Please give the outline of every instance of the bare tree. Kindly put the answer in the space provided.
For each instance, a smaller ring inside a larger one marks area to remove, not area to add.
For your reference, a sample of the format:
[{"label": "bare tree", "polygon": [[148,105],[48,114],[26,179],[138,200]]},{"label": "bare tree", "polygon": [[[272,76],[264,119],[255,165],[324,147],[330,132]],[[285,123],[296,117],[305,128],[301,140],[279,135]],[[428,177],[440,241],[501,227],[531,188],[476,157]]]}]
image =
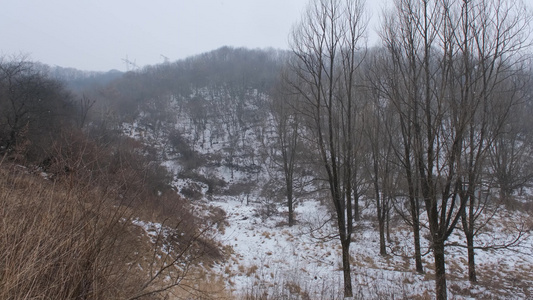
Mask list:
[{"label": "bare tree", "polygon": [[292,95],[282,91],[278,90],[273,98],[272,103],[271,110],[276,131],[277,143],[281,156],[281,166],[283,171],[288,212],[288,222],[289,226],[294,225],[294,202],[295,198],[294,191],[294,183],[295,169],[297,158],[299,142],[299,132],[300,130],[299,117],[294,108],[295,100],[296,95]]},{"label": "bare tree", "polygon": [[503,131],[495,140],[490,149],[489,159],[490,173],[491,179],[499,188],[501,200],[506,201],[511,197],[514,192],[521,189],[529,184],[533,179],[533,152],[531,130],[532,129],[530,118],[532,111],[528,103],[524,101],[524,105],[518,105],[514,107],[510,113],[510,121],[504,126]]},{"label": "bare tree", "polygon": [[[404,113],[389,114],[385,129],[386,133],[389,137],[389,144],[395,157],[393,160],[402,168],[405,179],[405,186],[403,195],[396,195],[398,199],[392,202],[392,204],[401,217],[412,227],[414,248],[415,268],[418,273],[424,273],[422,262],[422,258],[420,242],[420,198],[419,187],[412,149],[412,133],[414,129],[410,121],[411,111],[405,108]],[[403,103],[396,101],[391,101],[390,99],[412,98],[414,90],[409,88],[409,84],[413,80],[413,74],[406,72],[402,65],[396,65],[392,63],[393,57],[388,56],[385,49],[377,49],[370,53],[368,61],[366,81],[369,89],[374,90],[373,94],[380,100],[391,109],[399,111],[403,105],[407,105],[407,101]],[[403,207],[403,197],[407,197],[408,212],[404,214]],[[395,203],[397,202],[402,203],[402,205]]]},{"label": "bare tree", "polygon": [[35,63],[28,61],[23,57],[19,58],[15,57],[11,60],[0,58],[0,152],[9,154],[14,152],[22,144],[26,145],[23,154],[26,158],[31,157],[35,160],[42,159],[42,149],[49,147],[53,135],[57,134],[62,125],[71,121],[74,110],[69,93],[63,87],[61,83],[55,80],[48,78],[47,74],[43,73]]},{"label": "bare tree", "polygon": [[83,94],[79,100],[77,110],[78,110],[77,123],[79,128],[83,128],[87,120],[90,109],[94,106],[95,102],[96,101],[92,99],[84,94]]},{"label": "bare tree", "polygon": [[447,21],[453,26],[453,39],[450,43],[455,46],[456,59],[452,61],[451,52],[449,57],[453,79],[449,84],[455,104],[451,109],[472,111],[465,118],[459,130],[464,133],[460,158],[457,164],[458,181],[456,190],[464,209],[462,213],[462,223],[467,242],[469,274],[469,281],[477,282],[475,269],[474,242],[476,231],[476,221],[483,212],[483,205],[479,205],[483,171],[488,153],[495,140],[503,133],[505,124],[509,122],[509,111],[518,102],[524,82],[520,75],[524,57],[521,53],[527,41],[526,29],[532,17],[522,14],[522,7],[515,1],[465,1],[455,9],[456,13],[447,15]]},{"label": "bare tree", "polygon": [[361,59],[359,53],[362,48],[361,43],[367,24],[364,14],[364,3],[360,1],[316,0],[311,2],[300,23],[295,28],[291,37],[291,46],[294,56],[290,66],[295,78],[290,84],[302,97],[301,112],[309,131],[314,135],[314,142],[321,157],[320,162],[324,167],[335,212],[339,237],[342,247],[342,260],[344,279],[344,297],[351,297],[353,293],[352,289],[349,251],[353,229],[353,195],[352,184],[354,136],[356,90],[355,89],[356,75]]},{"label": "bare tree", "polygon": [[[388,19],[384,31],[384,39],[391,58],[392,69],[401,74],[408,92],[406,96],[391,99],[400,115],[404,116],[412,129],[410,142],[422,197],[424,201],[431,235],[430,239],[435,261],[437,299],[446,299],[446,276],[444,250],[445,242],[461,219],[470,219],[465,228],[471,226],[476,217],[470,208],[467,217],[464,209],[474,207],[474,192],[481,173],[485,153],[507,118],[509,109],[513,98],[501,98],[498,91],[499,85],[515,73],[516,62],[520,60],[518,55],[525,45],[524,32],[530,19],[519,15],[510,1],[423,1],[399,0],[396,4],[395,14]],[[473,257],[473,251],[469,251],[469,257]]]},{"label": "bare tree", "polygon": [[367,100],[363,114],[364,141],[368,146],[368,158],[365,163],[366,167],[366,172],[370,178],[369,179],[372,183],[375,200],[380,240],[380,255],[387,255],[386,244],[386,226],[390,208],[390,199],[392,194],[394,179],[394,170],[392,157],[393,153],[392,141],[386,130],[392,126],[393,119],[391,115],[392,111],[391,107],[384,101],[379,90],[374,88],[369,88],[367,95]]}]

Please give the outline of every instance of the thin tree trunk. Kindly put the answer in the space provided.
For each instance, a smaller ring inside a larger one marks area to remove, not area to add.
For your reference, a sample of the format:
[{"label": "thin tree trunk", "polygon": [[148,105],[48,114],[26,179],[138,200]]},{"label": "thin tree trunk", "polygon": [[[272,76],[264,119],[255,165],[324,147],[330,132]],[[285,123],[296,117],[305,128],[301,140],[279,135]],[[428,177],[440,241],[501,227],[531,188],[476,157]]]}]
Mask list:
[{"label": "thin tree trunk", "polygon": [[468,234],[467,236],[468,260],[468,269],[469,281],[472,283],[477,283],[477,279],[475,263],[474,243],[474,239],[473,234]]},{"label": "thin tree trunk", "polygon": [[353,293],[351,277],[350,254],[349,252],[350,242],[349,240],[343,240],[342,242],[341,240],[342,252],[343,273],[344,281],[344,296],[345,298],[349,297],[353,297]]},{"label": "thin tree trunk", "polygon": [[294,224],[294,220],[293,203],[293,199],[292,182],[287,182],[287,191],[288,211],[288,222],[289,226],[293,226]]},{"label": "thin tree trunk", "polygon": [[447,300],[447,291],[446,274],[445,263],[444,242],[442,241],[434,241],[433,247],[435,267],[435,272],[436,294],[436,300]]},{"label": "thin tree trunk", "polygon": [[[374,180],[375,195],[376,197],[376,210],[378,221],[379,234],[380,246],[380,255],[384,256],[388,253],[386,253],[385,232],[385,221],[383,209],[383,200],[381,196],[379,191],[379,187],[377,182],[377,178]],[[375,176],[377,177],[377,174]]]},{"label": "thin tree trunk", "polygon": [[390,223],[390,209],[389,205],[390,201],[393,201],[390,199],[387,200],[386,215],[386,230],[387,242],[390,243],[391,243]]},{"label": "thin tree trunk", "polygon": [[413,173],[411,167],[411,161],[409,157],[410,153],[410,148],[406,145],[405,151],[406,159],[407,157],[406,170],[407,178],[409,194],[409,200],[410,206],[414,239],[415,257],[415,264],[416,270],[419,274],[423,274],[424,270],[421,257],[420,234],[420,228],[419,211],[418,198],[417,200],[413,179]]},{"label": "thin tree trunk", "polygon": [[424,272],[421,255],[420,236],[420,228],[419,211],[418,200],[414,195],[409,197],[410,202],[412,223],[414,240],[415,256],[415,264],[416,270],[419,274],[423,274]]},{"label": "thin tree trunk", "polygon": [[415,264],[417,273],[422,274],[424,273],[424,270],[421,257],[420,235],[420,226],[418,217],[414,218],[413,219],[413,229],[414,237],[415,257]]},{"label": "thin tree trunk", "polygon": [[[462,210],[462,214],[463,232],[465,233],[467,244],[468,268],[468,275],[470,283],[477,283],[477,279],[475,263],[474,237],[473,218],[474,218],[473,213],[473,203],[469,203],[468,207],[470,211],[467,218],[466,208]],[[472,201],[471,197],[468,198]]]},{"label": "thin tree trunk", "polygon": [[354,193],[354,199],[352,207],[353,209],[353,217],[356,222],[360,220],[359,203],[359,194],[356,186],[356,188],[353,189]]},{"label": "thin tree trunk", "polygon": [[385,219],[383,215],[378,219],[380,219],[379,224],[380,245],[380,255],[382,256],[386,256],[387,254],[386,248],[385,231]]}]

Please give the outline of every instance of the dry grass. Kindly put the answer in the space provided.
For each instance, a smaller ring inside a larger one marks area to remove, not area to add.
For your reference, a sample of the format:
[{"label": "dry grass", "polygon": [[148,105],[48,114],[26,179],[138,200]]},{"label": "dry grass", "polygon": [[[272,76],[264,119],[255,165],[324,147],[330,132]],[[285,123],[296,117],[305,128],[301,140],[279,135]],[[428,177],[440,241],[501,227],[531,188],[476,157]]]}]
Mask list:
[{"label": "dry grass", "polygon": [[1,270],[0,299],[49,299],[53,298],[64,299],[78,298],[83,299],[125,298],[141,281],[126,263],[133,258],[134,252],[126,250],[136,246],[124,218],[130,214],[127,208],[110,206],[105,200],[105,196],[97,193],[89,195],[87,191],[76,188],[67,189],[59,183],[55,183],[28,175],[14,169],[2,167],[0,171],[0,217],[1,221],[0,236],[0,258]]},{"label": "dry grass", "polygon": [[252,265],[251,268],[250,266],[246,272],[246,276],[250,277],[251,276],[256,273],[259,268],[257,265]]},{"label": "dry grass", "polygon": [[[200,222],[190,212],[185,201],[168,192],[159,196],[147,197],[149,201],[141,202],[142,194],[137,191],[143,187],[138,184],[143,180],[130,173],[127,168],[114,170],[116,178],[104,177],[107,171],[95,178],[94,173],[86,169],[82,172],[71,172],[50,180],[31,174],[24,167],[8,163],[0,164],[0,299],[159,299],[173,293],[202,295],[203,300],[211,293],[224,294],[223,288],[212,283],[216,280],[204,274],[199,278],[197,264],[222,258],[222,254],[200,226]],[[132,219],[156,222],[163,225],[160,230],[149,234],[142,228],[134,223]]]},{"label": "dry grass", "polygon": [[206,274],[202,269],[193,271],[188,274],[187,278],[183,280],[179,286],[177,286],[170,291],[169,296],[172,299],[184,299],[207,300],[215,299],[220,300],[229,300],[234,299],[233,295],[228,291],[227,291],[224,280],[219,275],[211,274]]}]

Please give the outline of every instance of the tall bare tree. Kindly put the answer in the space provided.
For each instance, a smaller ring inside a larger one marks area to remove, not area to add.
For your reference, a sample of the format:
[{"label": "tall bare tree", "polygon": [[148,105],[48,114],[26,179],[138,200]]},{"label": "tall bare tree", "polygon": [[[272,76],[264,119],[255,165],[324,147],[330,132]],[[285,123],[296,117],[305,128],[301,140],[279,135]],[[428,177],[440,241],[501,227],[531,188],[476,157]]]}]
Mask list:
[{"label": "tall bare tree", "polygon": [[294,225],[294,210],[295,194],[294,190],[295,182],[294,178],[295,174],[295,169],[297,161],[299,144],[300,124],[297,109],[293,106],[297,103],[296,95],[288,93],[281,82],[279,88],[274,92],[274,96],[272,100],[271,109],[277,140],[277,147],[280,153],[281,168],[283,172],[285,184],[285,194],[287,202],[288,214],[288,222],[289,226]]},{"label": "tall bare tree", "polygon": [[[514,97],[501,97],[500,84],[513,76],[526,40],[525,33],[529,19],[518,14],[512,1],[470,0],[459,1],[407,0],[397,0],[394,12],[386,21],[383,37],[391,60],[391,71],[399,73],[408,93],[390,99],[411,130],[409,148],[412,152],[418,182],[428,218],[431,244],[435,261],[437,299],[446,299],[446,277],[444,249],[446,241],[462,217],[464,227],[468,229],[476,218],[472,211],[475,199],[474,195],[482,168],[485,153],[507,118]],[[469,251],[469,257],[473,257],[473,251]],[[471,210],[466,214],[467,206]]]},{"label": "tall bare tree", "polygon": [[380,255],[387,255],[385,234],[387,221],[390,209],[390,199],[393,192],[394,176],[392,140],[386,130],[393,126],[394,119],[391,114],[393,112],[389,104],[383,100],[380,90],[374,87],[369,87],[366,95],[367,99],[363,112],[363,119],[364,143],[368,145],[367,155],[368,159],[365,161],[366,169],[369,179],[372,183],[374,193],[376,208],[376,214],[378,222],[380,246]]},{"label": "tall bare tree", "polygon": [[450,10],[457,12],[446,17],[453,26],[454,40],[450,41],[456,48],[455,52],[457,59],[450,63],[454,75],[451,87],[456,103],[455,109],[472,111],[461,129],[465,136],[462,143],[461,158],[458,163],[458,174],[461,182],[457,187],[459,199],[465,204],[462,214],[462,223],[467,242],[469,278],[470,282],[477,282],[475,267],[474,238],[478,228],[476,221],[483,212],[479,191],[484,180],[482,177],[487,155],[495,140],[505,132],[504,126],[508,124],[511,108],[519,102],[524,81],[520,75],[524,58],[522,51],[527,44],[526,28],[532,19],[517,1],[471,1],[463,0],[457,8]]},{"label": "tall bare tree", "polygon": [[366,29],[367,22],[364,16],[364,2],[357,0],[312,0],[309,5],[300,22],[294,29],[291,38],[291,46],[294,57],[289,66],[296,77],[291,84],[302,98],[301,112],[309,131],[314,135],[314,142],[321,157],[320,162],[324,167],[335,212],[339,237],[342,247],[342,260],[344,279],[344,296],[349,297],[353,296],[350,265],[350,246],[353,229],[353,195],[352,184],[354,135],[356,91],[355,84],[357,79],[356,72],[360,66],[363,35]]},{"label": "tall bare tree", "polygon": [[[412,111],[402,108],[408,104],[408,99],[414,98],[413,89],[409,88],[409,83],[415,80],[412,73],[407,72],[403,65],[391,63],[399,57],[387,55],[385,47],[371,51],[368,60],[366,81],[369,89],[374,91],[373,95],[383,102],[391,109],[398,111],[403,111],[403,113],[389,114],[385,130],[389,138],[389,143],[395,158],[391,158],[403,169],[404,185],[404,193],[400,194],[396,190],[396,200],[392,203],[401,217],[412,227],[413,235],[415,265],[417,273],[424,273],[420,242],[420,198],[418,178],[412,149],[413,145],[412,141],[414,128],[412,123],[408,121],[411,117]],[[404,212],[403,205],[398,204],[403,202],[403,197],[407,197],[407,208],[408,212]],[[405,99],[403,103],[399,101],[391,101],[391,99]],[[385,27],[387,25],[390,20],[386,20]]]}]

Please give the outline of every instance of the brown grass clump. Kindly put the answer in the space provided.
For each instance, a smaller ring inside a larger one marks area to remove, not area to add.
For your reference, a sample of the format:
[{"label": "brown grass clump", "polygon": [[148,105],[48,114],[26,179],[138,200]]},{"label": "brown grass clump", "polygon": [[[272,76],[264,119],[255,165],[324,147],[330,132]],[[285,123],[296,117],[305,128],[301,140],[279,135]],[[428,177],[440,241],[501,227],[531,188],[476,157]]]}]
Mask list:
[{"label": "brown grass clump", "polygon": [[256,265],[252,265],[251,268],[250,266],[246,272],[246,276],[250,277],[252,275],[256,273],[258,269],[258,266]]}]

